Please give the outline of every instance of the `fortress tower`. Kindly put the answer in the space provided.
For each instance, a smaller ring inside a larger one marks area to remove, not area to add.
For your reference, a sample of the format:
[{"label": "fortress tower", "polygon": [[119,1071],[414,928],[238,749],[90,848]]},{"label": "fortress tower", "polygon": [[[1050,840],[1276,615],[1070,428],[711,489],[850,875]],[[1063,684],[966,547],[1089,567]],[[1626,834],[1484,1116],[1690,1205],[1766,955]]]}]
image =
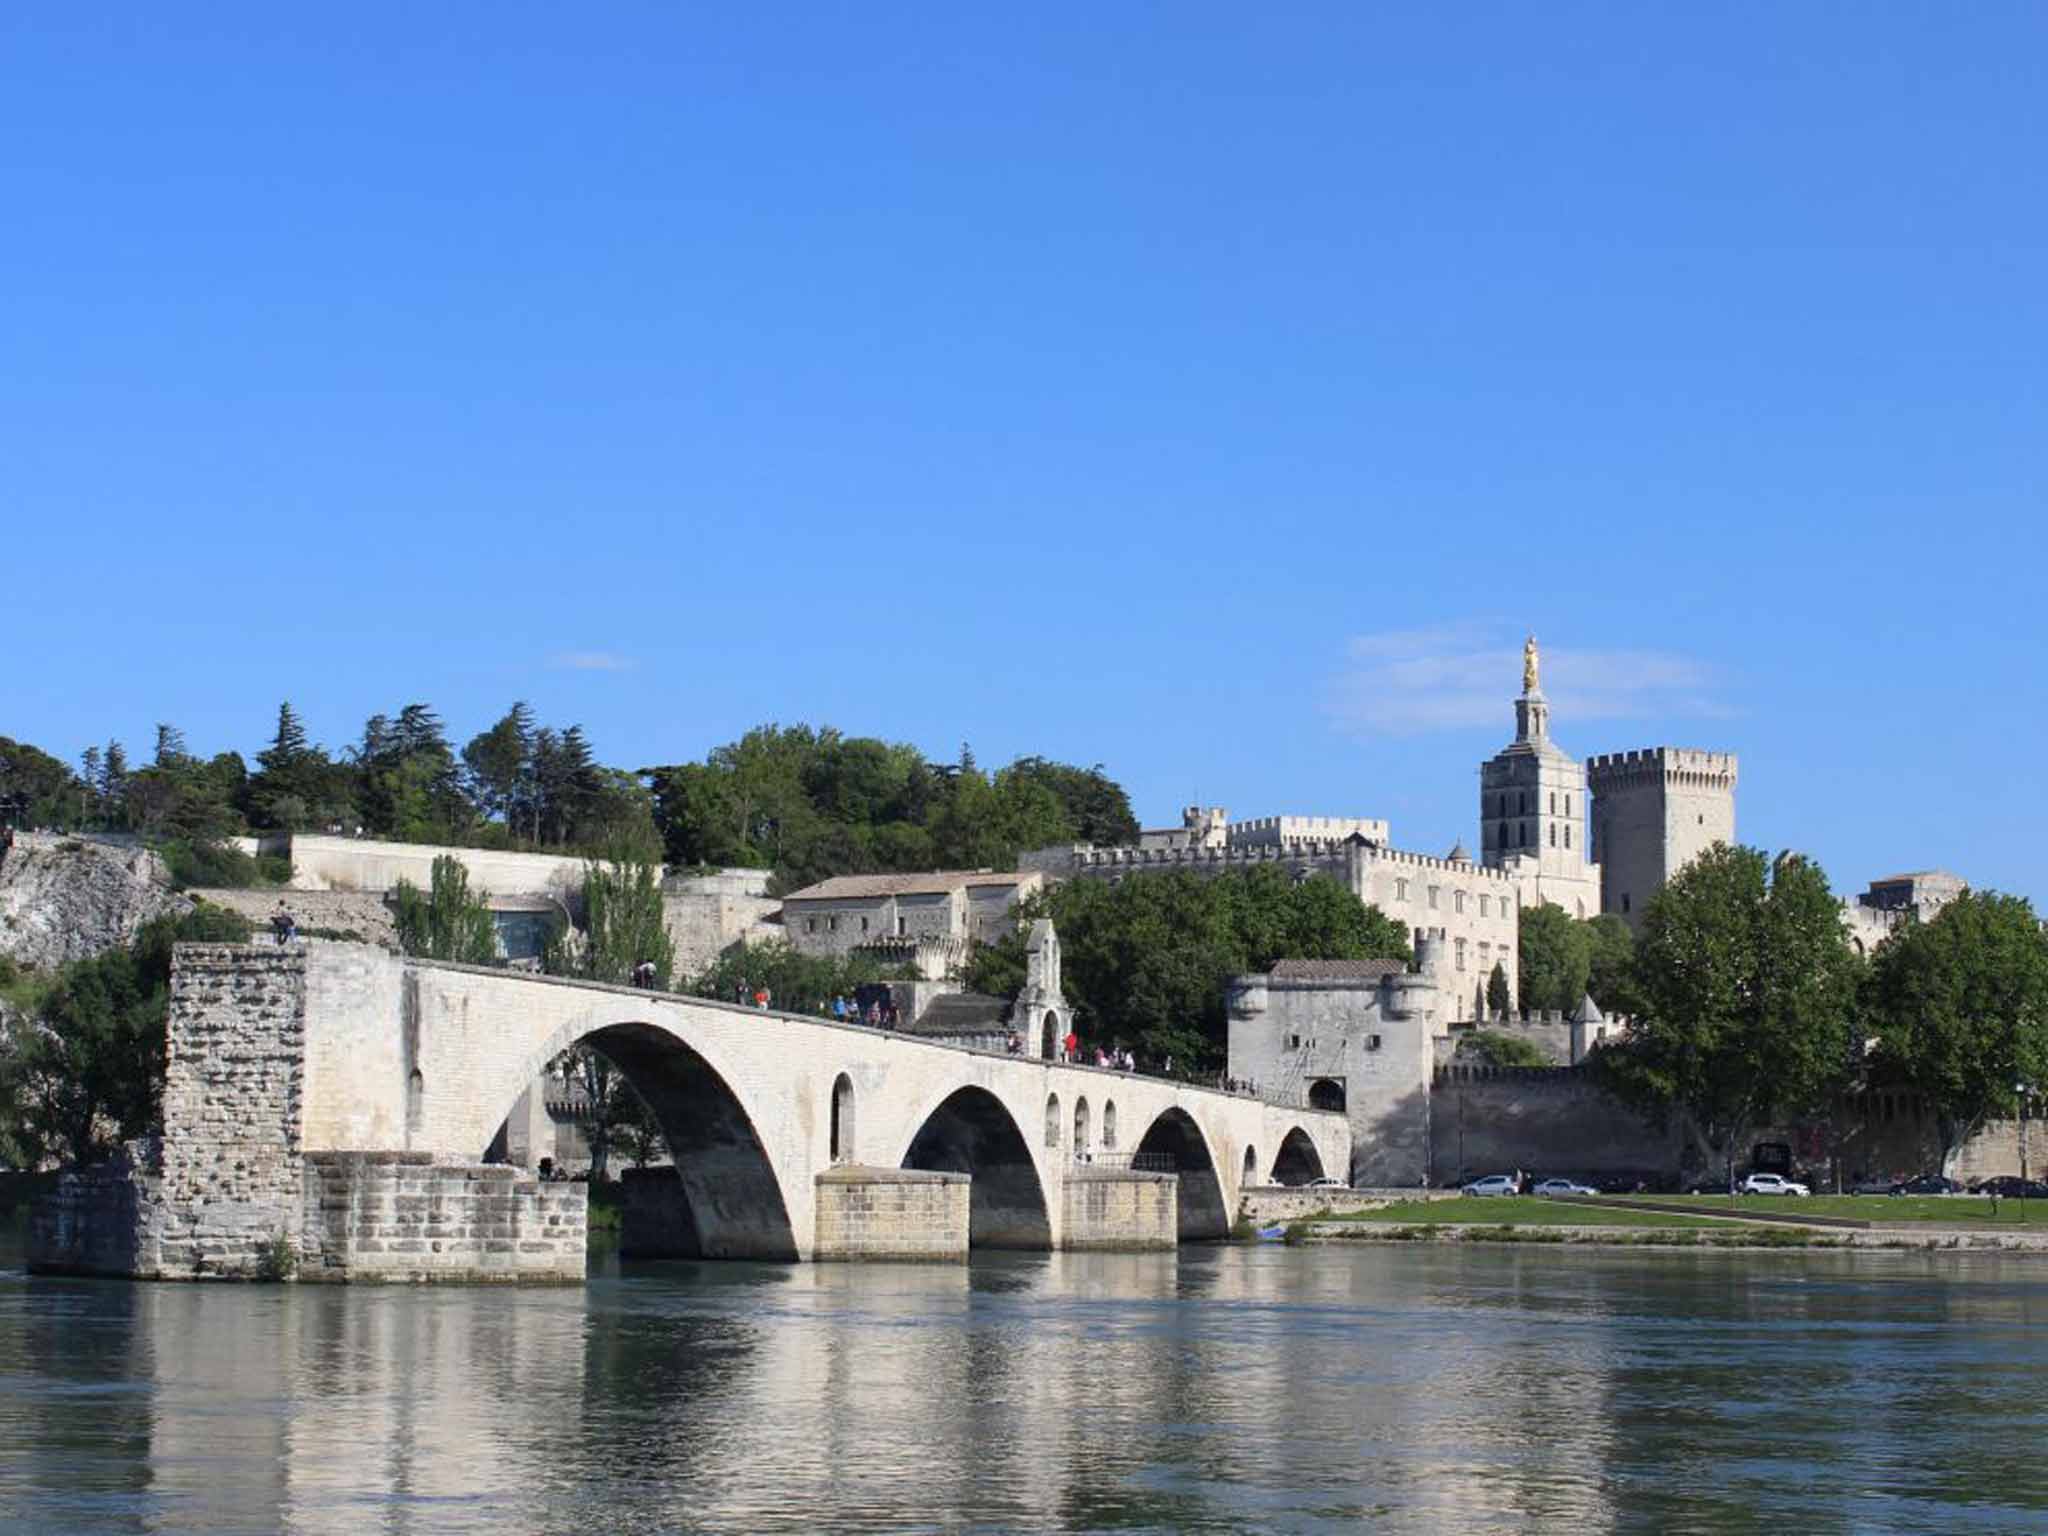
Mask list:
[{"label": "fortress tower", "polygon": [[1594,848],[1602,872],[1601,911],[1622,916],[1638,931],[1647,901],[1691,860],[1717,842],[1735,841],[1736,755],[1666,746],[1594,757],[1587,763],[1587,780],[1593,795]]},{"label": "fortress tower", "polygon": [[1580,762],[1548,738],[1548,702],[1540,687],[1540,655],[1533,634],[1524,646],[1523,691],[1515,703],[1517,734],[1513,743],[1480,767],[1480,837],[1483,862],[1515,877],[1523,906],[1553,902],[1575,917],[1593,917],[1599,908],[1599,869],[1590,863],[1584,830],[1587,807],[1586,776]]}]

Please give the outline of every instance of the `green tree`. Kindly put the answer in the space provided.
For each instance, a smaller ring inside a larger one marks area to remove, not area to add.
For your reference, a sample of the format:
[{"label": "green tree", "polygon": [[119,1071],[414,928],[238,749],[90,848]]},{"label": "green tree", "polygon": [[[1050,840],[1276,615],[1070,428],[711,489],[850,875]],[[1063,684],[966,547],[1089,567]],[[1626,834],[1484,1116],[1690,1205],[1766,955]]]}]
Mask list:
[{"label": "green tree", "polygon": [[536,726],[533,711],[525,701],[515,701],[506,714],[488,730],[477,735],[463,748],[462,758],[471,797],[485,817],[501,820],[516,831],[532,797],[532,754]]},{"label": "green tree", "polygon": [[1101,772],[1026,756],[990,776],[965,752],[956,764],[934,766],[911,745],[843,735],[828,727],[765,725],[710,753],[703,763],[647,768],[639,772],[652,795],[652,816],[671,865],[772,868],[774,890],[791,891],[839,874],[955,867],[1010,868],[1024,849],[1073,840],[1124,841],[1136,833],[1124,791]]},{"label": "green tree", "polygon": [[76,825],[84,814],[86,793],[77,775],[61,760],[29,744],[0,736],[0,824],[28,827],[49,826],[68,828]]},{"label": "green tree", "polygon": [[65,966],[38,1006],[34,1026],[0,1040],[0,1135],[30,1163],[50,1157],[86,1164],[110,1151],[113,1144],[160,1126],[165,1058],[165,1025],[173,944],[180,942],[246,942],[250,926],[237,915],[203,904],[185,916],[160,918],[144,926],[130,946]]},{"label": "green tree", "polygon": [[322,826],[331,821],[352,821],[355,812],[352,773],[332,761],[324,750],[310,743],[302,723],[288,701],[281,704],[271,744],[257,755],[257,772],[249,777],[242,798],[248,820],[255,826],[293,831]]},{"label": "green tree", "polygon": [[1122,846],[1136,843],[1139,827],[1125,790],[1105,774],[1100,763],[1086,769],[1029,755],[1011,764],[1004,774],[1041,785],[1053,793],[1062,805],[1072,839],[1101,846]]},{"label": "green tree", "polygon": [[1820,1110],[1846,1084],[1856,1042],[1852,1021],[1859,964],[1842,931],[1839,909],[1820,867],[1793,853],[1770,860],[1761,850],[1717,844],[1694,860],[1649,903],[1635,967],[1641,1010],[1626,1042],[1597,1056],[1617,1093],[1658,1119],[1682,1111],[1689,1130],[1732,1175],[1736,1150],[1749,1132],[1782,1116]]},{"label": "green tree", "polygon": [[1626,920],[1613,914],[1601,914],[1585,922],[1589,954],[1588,992],[1607,1014],[1636,1014],[1634,978],[1634,936]]},{"label": "green tree", "polygon": [[864,984],[911,978],[913,972],[907,967],[881,964],[870,955],[816,956],[802,954],[784,942],[773,941],[759,944],[738,943],[723,953],[704,972],[690,978],[683,989],[696,996],[731,1001],[743,983],[749,992],[765,987],[771,994],[771,1006],[780,1011],[811,1013],[825,1011],[836,996],[852,997],[856,988]]},{"label": "green tree", "polygon": [[1507,1014],[1510,1010],[1512,1001],[1509,983],[1503,966],[1496,961],[1486,984],[1486,1007],[1490,1015],[1497,1017]]},{"label": "green tree", "polygon": [[1029,922],[1040,915],[1052,918],[1061,937],[1064,985],[1085,1037],[1204,1068],[1220,1067],[1226,1041],[1225,993],[1231,976],[1268,969],[1277,959],[1410,959],[1404,931],[1322,876],[1295,883],[1277,868],[1262,867],[1205,878],[1185,871],[1119,883],[1073,880],[1019,905],[1016,930],[976,954],[969,968],[970,987],[1011,997],[1023,986]]},{"label": "green tree", "polygon": [[498,958],[497,934],[486,891],[470,892],[465,864],[451,855],[440,855],[432,861],[429,892],[423,895],[416,886],[401,878],[393,891],[394,923],[401,948],[409,955],[475,965],[494,964]]},{"label": "green tree", "polygon": [[1585,924],[1575,921],[1562,907],[1548,902],[1522,909],[1519,926],[1519,961],[1520,1005],[1526,1012],[1554,1009],[1569,1011],[1576,1008],[1587,992],[1591,961],[1591,937]]},{"label": "green tree", "polygon": [[1963,1145],[1988,1118],[2012,1116],[2017,1110],[2016,1084],[2048,1086],[2048,942],[2027,900],[2001,894],[1964,892],[1927,923],[1903,926],[1876,951],[1865,989],[1867,1017],[1879,1040],[1875,1071],[1919,1092],[1934,1110],[1945,1173]]},{"label": "green tree", "polygon": [[657,987],[667,988],[673,975],[674,945],[665,925],[658,870],[652,862],[628,849],[618,849],[610,859],[586,862],[581,897],[584,930],[575,942],[560,934],[548,947],[543,963],[550,973],[572,975],[614,984],[628,984],[641,963],[652,963]]},{"label": "green tree", "polygon": [[1545,1068],[1556,1065],[1529,1039],[1498,1030],[1478,1029],[1460,1037],[1456,1055],[1490,1067]]}]

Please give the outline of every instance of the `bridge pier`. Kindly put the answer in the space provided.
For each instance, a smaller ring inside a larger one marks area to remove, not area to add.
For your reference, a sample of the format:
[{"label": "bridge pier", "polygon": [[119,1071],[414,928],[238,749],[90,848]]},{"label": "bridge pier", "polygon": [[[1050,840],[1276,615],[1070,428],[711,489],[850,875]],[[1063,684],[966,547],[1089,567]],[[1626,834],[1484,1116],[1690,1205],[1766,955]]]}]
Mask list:
[{"label": "bridge pier", "polygon": [[1170,1250],[1178,1246],[1178,1177],[1170,1173],[1155,1173],[1075,1164],[1067,1169],[1062,1180],[1063,1248],[1067,1250],[1102,1250],[1135,1251]]},{"label": "bridge pier", "polygon": [[816,1228],[811,1256],[814,1261],[879,1261],[964,1262],[968,1256],[970,1229],[970,1177],[959,1173],[841,1165],[820,1172],[814,1177]]}]

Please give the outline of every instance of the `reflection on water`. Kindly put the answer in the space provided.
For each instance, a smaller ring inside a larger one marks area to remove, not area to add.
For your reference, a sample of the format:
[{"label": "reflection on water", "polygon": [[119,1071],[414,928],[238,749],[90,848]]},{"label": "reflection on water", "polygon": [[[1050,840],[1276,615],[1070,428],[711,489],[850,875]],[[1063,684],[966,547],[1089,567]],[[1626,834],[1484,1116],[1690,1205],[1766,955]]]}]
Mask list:
[{"label": "reflection on water", "polygon": [[49,1531],[584,1532],[615,1530],[1534,1530],[2018,1531],[2048,1528],[2048,1409],[2043,1402],[2048,1271],[2017,1257],[1587,1253],[1505,1248],[1188,1249],[1177,1255],[1006,1255],[966,1267],[603,1265],[584,1291],[132,1285],[0,1277],[0,1525]]}]

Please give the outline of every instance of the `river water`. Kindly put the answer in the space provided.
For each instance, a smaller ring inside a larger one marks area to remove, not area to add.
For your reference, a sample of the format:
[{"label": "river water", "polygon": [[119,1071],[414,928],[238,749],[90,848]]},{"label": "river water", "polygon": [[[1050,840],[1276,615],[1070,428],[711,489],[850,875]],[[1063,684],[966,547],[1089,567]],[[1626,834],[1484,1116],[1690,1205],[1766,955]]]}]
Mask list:
[{"label": "river water", "polygon": [[1186,1249],[1174,1256],[1004,1255],[953,1268],[594,1263],[587,1288],[544,1291],[129,1284],[27,1278],[16,1251],[0,1252],[0,1528],[10,1531],[475,1532],[1014,1530],[1243,1531],[2048,1531],[2048,1267],[2024,1258],[1865,1254],[1743,1254],[1377,1245]]}]

